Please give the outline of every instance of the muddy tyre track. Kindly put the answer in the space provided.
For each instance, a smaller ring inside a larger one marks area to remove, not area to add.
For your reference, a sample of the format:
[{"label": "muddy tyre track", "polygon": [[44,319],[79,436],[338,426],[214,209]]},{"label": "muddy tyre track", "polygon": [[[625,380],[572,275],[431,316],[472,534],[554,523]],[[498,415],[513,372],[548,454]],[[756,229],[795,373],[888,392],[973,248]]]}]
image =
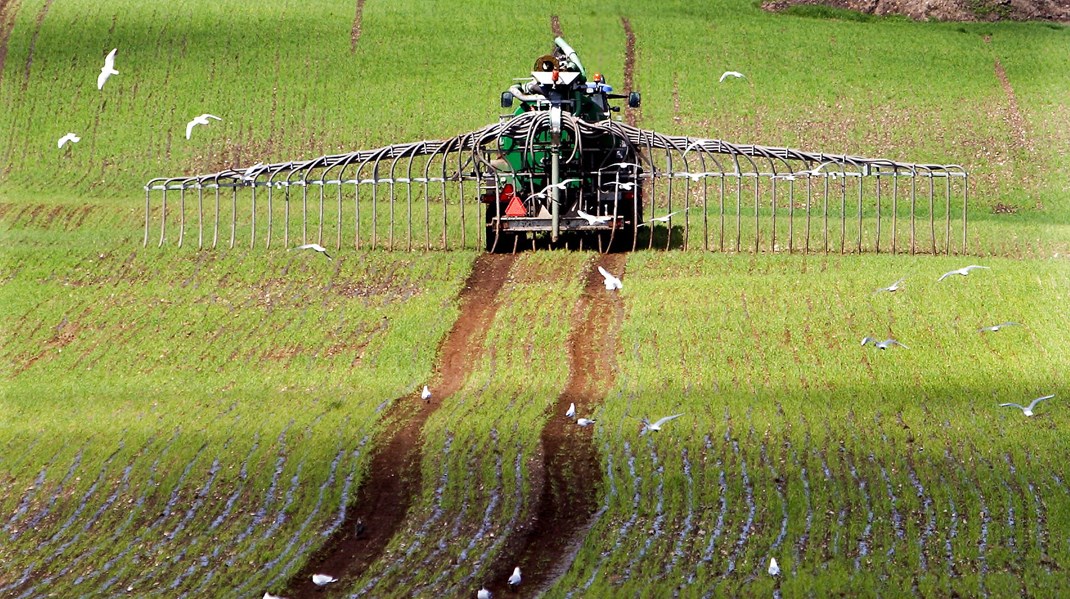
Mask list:
[{"label": "muddy tyre track", "polygon": [[553,13],[550,18],[551,29],[555,37],[563,37],[564,35],[563,30],[561,26],[559,16]]},{"label": "muddy tyre track", "polygon": [[498,295],[515,260],[515,255],[484,254],[478,257],[460,295],[460,314],[439,348],[435,373],[429,385],[434,394],[429,402],[421,401],[418,392],[394,401],[383,418],[370,460],[369,471],[357,491],[353,508],[337,531],[290,581],[284,595],[292,597],[322,597],[322,592],[311,583],[311,573],[320,572],[329,573],[343,581],[338,587],[343,588],[376,561],[403,523],[413,499],[419,496],[421,488],[421,432],[423,424],[446,399],[460,389],[481,354],[484,338],[498,308]]},{"label": "muddy tyre track", "polygon": [[[540,435],[544,478],[541,489],[532,494],[535,498],[534,517],[527,529],[498,556],[489,570],[488,589],[496,593],[508,593],[506,581],[515,566],[519,565],[523,573],[524,596],[533,596],[546,590],[567,571],[593,523],[592,519],[599,507],[602,466],[590,429],[578,427],[573,420],[563,417],[571,402],[576,403],[577,415],[590,415],[613,385],[620,324],[624,308],[619,294],[605,291],[602,277],[592,263],[587,270],[584,287],[572,314],[568,340],[569,376],[563,391],[547,412],[548,419]],[[623,272],[626,259],[624,253],[598,257],[597,262],[612,272]]]},{"label": "muddy tyre track", "polygon": [[20,4],[20,0],[0,0],[0,81],[2,81],[8,46],[8,41],[13,28]]},{"label": "muddy tyre track", "polygon": [[350,53],[355,53],[358,42],[362,32],[362,23],[365,0],[357,0],[355,14],[351,29],[350,42]]},{"label": "muddy tyre track", "polygon": [[[623,90],[630,92],[635,90],[634,83],[634,77],[636,61],[636,38],[629,19],[621,16],[621,25],[624,31],[626,39],[625,50],[625,60],[623,76]],[[628,125],[633,126],[638,126],[641,108],[629,109],[625,114],[625,120]]]}]

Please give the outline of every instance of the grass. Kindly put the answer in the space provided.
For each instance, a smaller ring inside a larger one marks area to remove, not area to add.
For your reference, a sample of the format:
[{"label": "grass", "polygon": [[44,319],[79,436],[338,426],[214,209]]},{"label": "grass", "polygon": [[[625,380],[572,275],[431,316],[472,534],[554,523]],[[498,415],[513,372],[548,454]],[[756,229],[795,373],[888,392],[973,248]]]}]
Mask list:
[{"label": "grass", "polygon": [[[566,3],[535,10],[506,3],[367,2],[359,41],[350,47],[353,7],[318,1],[219,6],[199,0],[133,7],[118,1],[64,3],[23,0],[14,14],[0,89],[0,332],[0,594],[93,595],[123,590],[157,596],[251,594],[277,588],[335,528],[364,475],[381,411],[425,382],[475,254],[472,250],[414,253],[345,248],[332,263],[315,254],[286,252],[278,203],[267,248],[265,204],[254,248],[243,216],[235,247],[197,251],[195,204],[187,202],[185,247],[141,248],[145,180],[454,135],[497,119],[496,96],[550,45],[552,13],[589,68],[623,84],[624,16],[637,35],[635,83],[645,96],[639,124],[657,131],[913,161],[958,162],[970,171],[970,256],[819,256],[638,252],[628,257],[617,385],[600,408],[595,436],[605,467],[604,511],[553,596],[645,595],[676,586],[687,596],[781,594],[1057,595],[1065,592],[1070,488],[1059,467],[1064,461],[1066,338],[1068,181],[1062,158],[1070,147],[1065,28],[1021,23],[914,23],[904,20],[764,14],[749,2]],[[539,461],[538,432],[569,371],[563,345],[588,254],[539,252],[518,259],[478,364],[463,390],[424,427],[424,486],[402,533],[354,589],[414,588],[424,595],[469,592],[524,518]],[[1056,393],[1031,420],[995,404]],[[117,46],[119,72],[101,92],[92,86],[102,57]],[[686,413],[657,435],[637,436],[638,417]],[[897,336],[910,350],[859,348],[862,335]],[[225,118],[184,140],[184,124],[202,111]],[[972,261],[993,269],[936,284],[937,275]],[[984,336],[975,329],[1007,319],[1026,325]],[[907,290],[893,295],[870,294],[903,275]],[[69,130],[84,141],[63,151],[51,144]],[[310,198],[309,235],[319,235],[318,198]],[[778,581],[762,575],[772,555],[786,572]],[[742,212],[744,248],[755,234],[746,203]],[[323,224],[329,243],[337,225],[330,201]],[[470,211],[465,234],[472,245],[481,217]],[[724,70],[740,70],[747,79],[716,84]],[[349,197],[340,226],[355,228]],[[417,209],[414,234],[420,247],[425,226]],[[701,240],[691,211],[689,247]],[[289,242],[300,236],[294,202]],[[1015,207],[1015,214],[993,214],[997,203]],[[876,226],[867,203],[862,226]]]}]

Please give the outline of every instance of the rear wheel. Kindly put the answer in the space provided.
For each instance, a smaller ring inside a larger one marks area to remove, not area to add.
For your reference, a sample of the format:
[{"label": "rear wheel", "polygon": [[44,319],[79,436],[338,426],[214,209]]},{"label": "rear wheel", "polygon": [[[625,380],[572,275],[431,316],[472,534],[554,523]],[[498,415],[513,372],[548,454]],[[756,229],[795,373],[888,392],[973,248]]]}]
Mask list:
[{"label": "rear wheel", "polygon": [[[500,213],[493,204],[489,204],[486,209],[486,222],[485,249],[487,253],[514,253],[517,242],[517,234],[511,233],[496,230],[493,219]],[[504,212],[504,206],[501,206],[501,212]]]}]

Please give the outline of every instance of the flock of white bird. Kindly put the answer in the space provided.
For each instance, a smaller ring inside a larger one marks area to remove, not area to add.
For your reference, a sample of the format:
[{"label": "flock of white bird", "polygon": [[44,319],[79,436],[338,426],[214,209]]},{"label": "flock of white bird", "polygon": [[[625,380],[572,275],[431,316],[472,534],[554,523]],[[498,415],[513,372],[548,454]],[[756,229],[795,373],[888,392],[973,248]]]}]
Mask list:
[{"label": "flock of white bird", "polygon": [[[908,349],[910,348],[892,337],[882,341],[870,336],[865,336],[861,341],[861,346],[872,345],[878,349],[883,350],[896,346]],[[1034,409],[1039,402],[1051,399],[1055,395],[1048,395],[1035,399],[1026,406],[1016,403],[1009,402],[999,404],[999,407],[1015,407],[1021,409],[1026,417],[1034,416]],[[936,282],[940,282],[954,275],[966,277],[973,271],[990,269],[990,267],[978,265],[967,265],[967,266],[949,271],[941,275]],[[1008,321],[994,325],[982,327],[977,331],[981,333],[997,332],[1006,327],[1013,326],[1022,326],[1018,322]],[[902,288],[905,278],[900,278],[889,286],[877,289],[873,294],[878,294],[883,292],[894,293]]]},{"label": "flock of white bird", "polygon": [[[106,56],[104,65],[101,69],[97,79],[97,84],[98,90],[103,90],[104,85],[112,75],[117,75],[120,73],[115,68],[115,61],[117,52],[117,48],[113,48]],[[187,123],[185,136],[187,140],[191,138],[193,128],[197,125],[208,125],[211,119],[222,121],[220,117],[205,113],[198,116]],[[77,143],[81,141],[81,137],[75,133],[69,132],[58,139],[58,148],[62,149],[68,143]]]}]

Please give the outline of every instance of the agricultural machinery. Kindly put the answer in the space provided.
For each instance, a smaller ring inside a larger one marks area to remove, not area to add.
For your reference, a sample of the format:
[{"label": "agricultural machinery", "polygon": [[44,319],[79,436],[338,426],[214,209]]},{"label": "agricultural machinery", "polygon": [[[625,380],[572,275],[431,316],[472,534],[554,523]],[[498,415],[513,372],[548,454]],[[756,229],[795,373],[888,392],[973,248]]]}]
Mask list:
[{"label": "agricultural machinery", "polygon": [[303,160],[225,169],[212,174],[153,179],[145,185],[145,246],[156,221],[162,247],[177,227],[177,245],[184,245],[189,221],[196,219],[197,247],[247,240],[251,248],[259,237],[268,248],[281,233],[283,245],[313,242],[337,247],[401,249],[467,247],[507,253],[539,244],[577,246],[600,250],[698,246],[717,251],[857,252],[872,251],[943,253],[966,252],[968,173],[957,165],[924,164],[733,143],[715,139],[667,135],[625,123],[618,112],[640,107],[640,93],[617,94],[603,76],[586,70],[574,49],[558,37],[550,54],[537,58],[530,75],[503,86],[498,122],[445,140],[425,140]]}]

